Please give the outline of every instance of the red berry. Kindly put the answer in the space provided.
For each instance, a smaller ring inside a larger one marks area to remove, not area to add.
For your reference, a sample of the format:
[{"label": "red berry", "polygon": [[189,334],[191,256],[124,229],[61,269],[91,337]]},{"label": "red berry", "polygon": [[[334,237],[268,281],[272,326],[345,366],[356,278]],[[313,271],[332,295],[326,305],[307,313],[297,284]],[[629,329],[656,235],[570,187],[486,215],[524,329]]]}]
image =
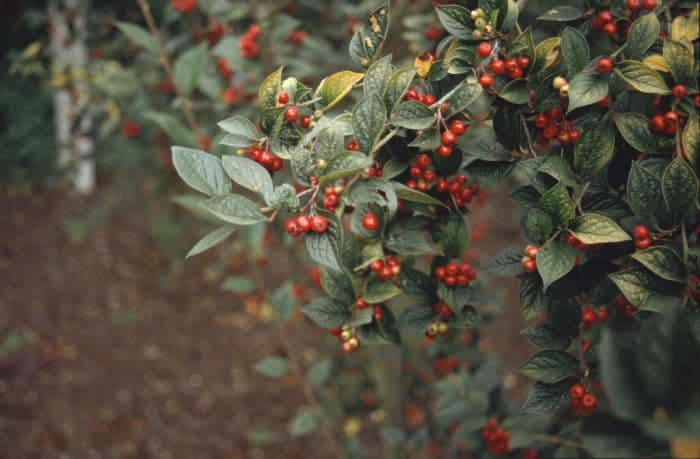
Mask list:
[{"label": "red berry", "polygon": [[626,3],[627,8],[632,11],[635,11],[639,9],[641,5],[640,0],[627,0]]},{"label": "red berry", "polygon": [[679,84],[679,85],[674,86],[672,89],[672,93],[675,98],[680,99],[687,97],[688,93],[687,87]]},{"label": "red berry", "polygon": [[567,131],[561,130],[563,131],[560,131],[557,137],[557,140],[562,143],[565,144],[570,142],[569,132]]},{"label": "red berry", "polygon": [[528,258],[524,260],[523,259],[522,264],[523,268],[526,272],[531,273],[535,272],[537,270],[536,261],[537,260],[530,258]]},{"label": "red berry", "polygon": [[436,191],[443,193],[448,190],[449,185],[447,181],[443,179],[440,179],[436,182],[435,187]]},{"label": "red berry", "polygon": [[419,96],[418,92],[414,89],[409,89],[406,93],[404,97],[404,99],[409,100],[418,100],[420,96]]},{"label": "red berry", "polygon": [[517,68],[518,68],[518,64],[516,59],[514,58],[509,58],[505,60],[504,64],[507,71],[512,71]]},{"label": "red berry", "polygon": [[382,270],[384,266],[384,262],[381,260],[375,260],[371,262],[369,266],[371,270],[378,273]]},{"label": "red berry", "polygon": [[450,131],[456,136],[460,136],[466,133],[467,127],[461,120],[455,119],[457,120],[452,121],[451,125],[450,126]]},{"label": "red berry", "polygon": [[456,285],[457,281],[457,280],[456,276],[448,275],[443,279],[444,284],[448,286],[448,287],[452,287]]},{"label": "red berry", "polygon": [[696,95],[694,98],[694,104],[695,108],[700,108],[700,95]]},{"label": "red berry", "polygon": [[517,61],[518,65],[521,69],[525,69],[529,67],[530,63],[530,58],[526,56],[522,56],[517,58]]},{"label": "red berry", "polygon": [[637,249],[641,250],[645,250],[649,248],[652,244],[652,242],[651,238],[647,237],[648,238],[636,239],[635,238],[634,244]]},{"label": "red berry", "polygon": [[329,225],[326,217],[320,215],[316,215],[318,216],[313,217],[311,223],[311,229],[314,233],[318,234],[322,234],[327,230]]},{"label": "red berry", "polygon": [[569,141],[572,143],[576,143],[580,137],[580,131],[574,129],[574,130],[569,131]]},{"label": "red berry", "polygon": [[643,0],[642,4],[642,8],[646,10],[651,10],[655,9],[657,4],[656,0]]},{"label": "red berry", "polygon": [[441,143],[444,145],[450,146],[455,144],[456,142],[456,135],[449,130],[447,130],[442,133],[441,139]]},{"label": "red berry", "polygon": [[585,412],[590,413],[595,410],[597,404],[597,400],[594,394],[585,394],[581,399],[581,407]]},{"label": "red berry", "polygon": [[435,270],[435,277],[439,280],[443,280],[446,275],[446,268],[441,266],[442,267],[437,267]]},{"label": "red berry", "polygon": [[464,287],[468,285],[469,283],[469,277],[465,275],[461,274],[460,273],[457,277],[456,275],[456,282],[458,286]]},{"label": "red berry", "polygon": [[294,123],[298,120],[299,114],[298,109],[295,107],[287,107],[284,112],[284,119],[290,123]]},{"label": "red berry", "polygon": [[363,309],[369,306],[369,305],[364,299],[360,298],[356,300],[355,305],[358,309]]},{"label": "red berry", "polygon": [[508,77],[512,80],[520,78],[523,74],[523,70],[519,67],[517,67],[513,69],[508,71]]},{"label": "red berry", "polygon": [[604,98],[597,102],[595,103],[596,107],[599,107],[604,108],[609,106],[609,96],[606,95]]},{"label": "red berry", "polygon": [[418,166],[414,166],[409,168],[409,175],[414,178],[420,177],[422,173],[421,168],[417,167]]},{"label": "red berry", "polygon": [[287,104],[289,101],[289,96],[287,92],[285,91],[280,91],[278,94],[277,98],[279,103],[285,105],[283,104]]},{"label": "red berry", "polygon": [[379,221],[376,215],[372,212],[368,212],[362,219],[362,224],[364,228],[368,231],[375,231],[379,225]]},{"label": "red berry", "polygon": [[584,324],[585,325],[589,325],[596,321],[596,317],[594,313],[590,308],[586,307],[585,306],[582,310],[581,320]]},{"label": "red berry", "polygon": [[171,0],[171,3],[174,9],[179,12],[187,12],[192,10],[196,7],[197,1],[195,0]]},{"label": "red berry", "polygon": [[525,254],[530,258],[535,258],[539,250],[540,249],[536,246],[532,245],[528,245],[525,249]]},{"label": "red berry", "polygon": [[452,153],[452,148],[453,147],[442,144],[436,150],[436,152],[439,156],[444,157],[449,157]]},{"label": "red berry", "polygon": [[612,71],[613,67],[613,63],[610,59],[606,58],[602,58],[598,61],[597,66],[597,68],[599,72],[604,74],[609,72]]},{"label": "red berry", "polygon": [[656,132],[662,132],[664,129],[666,124],[664,116],[659,114],[652,117],[650,121],[652,130]]},{"label": "red berry", "polygon": [[424,105],[428,106],[432,105],[436,102],[436,98],[433,95],[429,94],[425,94],[421,96],[421,101]]},{"label": "red berry", "polygon": [[491,44],[488,42],[481,42],[477,47],[477,53],[480,57],[485,58],[489,56],[491,54],[492,48]]},{"label": "red berry", "polygon": [[302,128],[308,129],[311,123],[311,118],[308,116],[302,116],[300,119],[300,124]]},{"label": "red berry", "polygon": [[617,27],[614,22],[613,24],[612,22],[607,24],[603,27],[603,32],[610,37],[614,37],[617,33]]},{"label": "red berry", "polygon": [[643,239],[649,237],[650,233],[648,228],[646,226],[642,225],[637,225],[632,229],[632,233],[635,239]]},{"label": "red berry", "polygon": [[484,73],[479,79],[479,82],[482,87],[486,89],[488,89],[492,88],[494,84],[494,80],[492,76],[488,74]]},{"label": "red berry", "polygon": [[571,399],[579,399],[581,398],[585,395],[585,391],[584,387],[580,384],[575,384],[570,387],[570,389],[569,394]]},{"label": "red berry", "polygon": [[544,129],[542,134],[545,139],[550,140],[554,139],[557,136],[558,132],[557,128],[551,126]]},{"label": "red berry", "polygon": [[298,217],[297,216],[296,222],[299,227],[301,231],[305,233],[310,231],[311,229],[311,221],[308,216],[302,215]]},{"label": "red berry", "polygon": [[493,73],[497,75],[500,75],[504,73],[506,68],[505,69],[505,64],[503,60],[497,59],[490,64],[490,68]]},{"label": "red berry", "polygon": [[545,128],[549,125],[549,121],[545,115],[544,114],[540,114],[535,117],[535,126],[540,129],[544,129]]},{"label": "red berry", "polygon": [[614,18],[612,14],[609,10],[604,10],[606,11],[601,11],[598,15],[598,16],[603,24],[607,24],[613,22]]},{"label": "red berry", "polygon": [[425,154],[420,154],[416,159],[416,166],[420,168],[421,169],[425,169],[430,166],[431,162],[429,155]]},{"label": "red berry", "polygon": [[436,175],[435,171],[431,170],[428,170],[424,171],[422,176],[424,181],[428,183],[432,183],[435,179]]},{"label": "red berry", "polygon": [[301,235],[303,231],[302,230],[299,226],[299,225],[296,219],[289,219],[285,224],[285,228],[288,235],[294,238],[295,238]]}]

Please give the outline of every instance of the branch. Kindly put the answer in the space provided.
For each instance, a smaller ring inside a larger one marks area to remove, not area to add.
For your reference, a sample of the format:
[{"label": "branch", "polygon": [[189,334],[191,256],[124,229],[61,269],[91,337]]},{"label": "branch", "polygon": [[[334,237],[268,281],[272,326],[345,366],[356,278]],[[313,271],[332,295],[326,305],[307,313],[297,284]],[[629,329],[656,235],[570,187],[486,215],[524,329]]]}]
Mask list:
[{"label": "branch", "polygon": [[145,0],[136,0],[142,12],[150,33],[156,44],[158,52],[158,57],[167,77],[173,84],[176,97],[181,102],[186,119],[190,127],[198,138],[201,134],[201,131],[195,118],[192,109],[191,103],[189,99],[183,96],[175,84],[174,72],[171,63],[164,46],[160,38],[159,33],[149,6]]}]

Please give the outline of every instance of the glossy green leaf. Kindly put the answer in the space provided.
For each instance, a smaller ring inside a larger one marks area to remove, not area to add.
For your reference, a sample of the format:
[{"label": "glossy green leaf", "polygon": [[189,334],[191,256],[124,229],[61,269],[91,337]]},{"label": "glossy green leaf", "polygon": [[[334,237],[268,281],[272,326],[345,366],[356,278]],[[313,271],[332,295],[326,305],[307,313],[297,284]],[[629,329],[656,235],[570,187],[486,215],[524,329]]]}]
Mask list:
[{"label": "glossy green leaf", "polygon": [[392,283],[375,278],[371,278],[367,283],[363,297],[368,303],[373,304],[381,303],[389,300],[400,294],[401,290]]},{"label": "glossy green leaf", "polygon": [[522,249],[516,248],[512,248],[504,249],[493,258],[485,268],[488,271],[497,275],[505,277],[515,277],[523,272],[522,264],[522,260],[524,253]]},{"label": "glossy green leaf", "polygon": [[577,239],[586,244],[597,244],[622,242],[631,240],[629,234],[622,229],[615,221],[605,216],[592,213],[587,213],[577,218],[570,226],[569,230]]},{"label": "glossy green leaf", "polygon": [[267,217],[261,212],[257,204],[245,197],[233,194],[223,194],[225,195],[216,196],[200,204],[204,208],[223,221],[237,225],[250,225],[267,221]]},{"label": "glossy green leaf", "polygon": [[647,50],[651,47],[658,38],[661,27],[655,14],[649,14],[641,16],[635,20],[630,28],[627,38],[627,47],[625,51],[626,55],[629,59],[634,59],[638,60],[642,58]]},{"label": "glossy green leaf", "polygon": [[182,179],[186,183],[192,188],[210,196],[214,196],[228,193],[230,186],[230,182],[223,168],[220,160],[216,156],[197,150],[174,146],[172,149],[172,158],[173,164],[178,174]]},{"label": "glossy green leaf", "polygon": [[261,135],[256,127],[251,121],[244,117],[238,116],[233,116],[216,124],[222,129],[228,133],[219,143],[238,149],[246,148],[260,141]]},{"label": "glossy green leaf", "polygon": [[536,258],[537,270],[543,282],[543,289],[546,291],[551,284],[565,276],[574,268],[576,256],[573,250],[568,244],[558,241],[550,241],[543,246],[538,250]]},{"label": "glossy green leaf", "polygon": [[572,21],[583,17],[585,12],[578,7],[566,5],[562,5],[551,9],[537,18],[539,20],[547,21],[566,22]]},{"label": "glossy green leaf", "polygon": [[620,133],[627,143],[640,152],[651,153],[656,153],[659,148],[657,137],[651,131],[649,125],[649,121],[645,116],[635,113],[619,113],[615,115],[615,124]]},{"label": "glossy green leaf", "polygon": [[118,21],[113,21],[113,23],[127,38],[156,56],[158,55],[158,48],[154,39],[146,29],[136,24]]},{"label": "glossy green leaf", "polygon": [[232,234],[236,227],[232,225],[225,225],[208,234],[201,239],[191,248],[186,257],[187,258],[197,255],[206,251],[222,242]]},{"label": "glossy green leaf", "polygon": [[351,316],[347,306],[337,300],[327,297],[320,297],[302,308],[302,312],[318,325],[325,328],[329,328],[338,327],[350,320]]},{"label": "glossy green leaf", "polygon": [[472,33],[472,22],[469,10],[463,6],[459,5],[451,5],[438,5],[435,9],[439,20],[445,30],[456,37],[463,39],[470,38]]},{"label": "glossy green leaf", "polygon": [[674,77],[675,81],[680,84],[686,84],[693,74],[694,58],[693,54],[689,48],[684,44],[679,42],[667,39],[663,45],[663,56],[666,63]]},{"label": "glossy green leaf", "polygon": [[578,73],[572,79],[569,84],[569,104],[567,114],[578,108],[594,104],[601,100],[608,95],[609,87],[608,79],[596,74]]},{"label": "glossy green leaf", "polygon": [[575,75],[585,68],[590,59],[590,51],[587,38],[581,32],[571,27],[566,27],[561,34],[561,39],[560,50],[570,75]]},{"label": "glossy green leaf", "polygon": [[614,71],[618,77],[638,91],[644,93],[660,95],[665,95],[671,92],[660,74],[643,63],[638,61],[631,60],[627,60],[616,65]]},{"label": "glossy green leaf", "polygon": [[589,179],[605,167],[613,157],[615,145],[615,137],[613,129],[607,121],[592,125],[584,131],[574,148],[574,160],[576,168],[584,179]]},{"label": "glossy green leaf", "polygon": [[578,370],[579,362],[575,357],[565,352],[557,350],[544,350],[535,354],[529,358],[519,367],[519,371],[527,376],[547,384],[553,384],[575,374]]},{"label": "glossy green leaf", "polygon": [[661,278],[671,281],[683,283],[687,283],[687,270],[683,261],[677,253],[669,248],[662,246],[654,246],[642,251],[637,251],[630,256],[649,270]]},{"label": "glossy green leaf", "polygon": [[543,211],[549,215],[555,225],[560,225],[567,226],[571,220],[575,217],[575,211],[574,204],[570,197],[566,187],[561,181],[544,193],[537,203],[537,208]]},{"label": "glossy green leaf", "polygon": [[244,157],[234,156],[223,156],[222,159],[223,168],[231,179],[239,185],[247,189],[255,192],[261,194],[269,193],[273,191],[273,184],[269,173],[266,169],[256,162]]},{"label": "glossy green leaf", "polygon": [[386,110],[384,105],[379,97],[375,95],[371,95],[362,99],[354,108],[352,118],[353,132],[360,152],[369,155],[372,151],[383,131],[386,118]]},{"label": "glossy green leaf", "polygon": [[436,112],[420,102],[412,101],[406,101],[399,106],[391,120],[391,124],[408,129],[415,130],[420,130],[428,128],[436,122]]},{"label": "glossy green leaf", "polygon": [[661,186],[664,199],[672,215],[676,222],[681,222],[687,215],[695,210],[698,196],[698,179],[696,174],[688,163],[683,159],[680,154],[668,164],[663,173],[661,181]]}]

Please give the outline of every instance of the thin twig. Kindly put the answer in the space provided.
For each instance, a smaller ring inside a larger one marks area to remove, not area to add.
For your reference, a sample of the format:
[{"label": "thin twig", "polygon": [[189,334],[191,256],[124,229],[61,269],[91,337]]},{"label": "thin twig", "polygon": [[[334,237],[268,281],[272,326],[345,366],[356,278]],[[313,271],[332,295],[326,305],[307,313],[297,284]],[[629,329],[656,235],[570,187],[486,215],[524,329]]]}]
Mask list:
[{"label": "thin twig", "polygon": [[156,44],[160,62],[165,72],[167,77],[173,84],[176,97],[181,102],[186,119],[190,127],[198,138],[201,134],[201,131],[193,113],[190,100],[181,93],[175,84],[175,80],[173,68],[164,46],[160,38],[159,32],[149,6],[145,0],[136,0],[141,10],[151,35]]},{"label": "thin twig", "polygon": [[531,137],[528,128],[527,123],[523,115],[521,113],[520,115],[521,123],[524,129],[524,131],[528,145],[528,147],[529,151],[533,157],[538,157],[538,156],[533,146]]},{"label": "thin twig", "polygon": [[576,203],[576,206],[580,213],[583,214],[582,204],[582,200],[586,192],[590,186],[591,185],[591,181],[587,181],[584,185],[580,193]]}]

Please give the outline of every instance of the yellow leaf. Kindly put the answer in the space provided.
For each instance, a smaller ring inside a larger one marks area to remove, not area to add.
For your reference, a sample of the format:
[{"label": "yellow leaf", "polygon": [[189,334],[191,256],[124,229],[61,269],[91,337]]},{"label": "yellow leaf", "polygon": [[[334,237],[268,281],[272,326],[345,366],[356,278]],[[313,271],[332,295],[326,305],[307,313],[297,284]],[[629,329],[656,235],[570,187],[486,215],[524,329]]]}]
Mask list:
[{"label": "yellow leaf", "polygon": [[345,434],[349,437],[355,437],[360,431],[362,426],[361,421],[353,417],[344,422],[344,428]]},{"label": "yellow leaf", "polygon": [[668,72],[670,71],[665,60],[663,56],[658,54],[654,54],[646,57],[643,61],[644,64],[653,69],[662,72]]},{"label": "yellow leaf", "polygon": [[[536,48],[535,53],[538,63],[537,65],[545,69],[551,66],[557,59],[559,52],[560,43],[561,41],[559,37],[555,37],[542,41]],[[544,63],[539,64],[540,60]]]},{"label": "yellow leaf", "polygon": [[31,43],[23,50],[22,57],[25,59],[30,59],[34,57],[38,54],[41,49],[41,42],[37,41]]},{"label": "yellow leaf", "polygon": [[320,103],[328,110],[342,100],[364,76],[364,74],[350,71],[341,71],[329,76],[322,80],[316,92],[316,96],[321,98]]},{"label": "yellow leaf", "polygon": [[700,29],[698,26],[698,21],[700,14],[700,6],[698,6],[687,16],[679,16],[672,22],[671,31],[671,38],[676,41],[686,41],[691,42],[698,39],[700,36]]},{"label": "yellow leaf", "polygon": [[415,58],[414,62],[414,66],[417,70],[416,72],[419,76],[424,77],[428,75],[431,69],[432,63],[432,57],[428,51],[424,51]]},{"label": "yellow leaf", "polygon": [[118,120],[120,116],[120,110],[117,104],[111,99],[107,99],[104,103],[104,108],[110,122],[114,122]]}]

